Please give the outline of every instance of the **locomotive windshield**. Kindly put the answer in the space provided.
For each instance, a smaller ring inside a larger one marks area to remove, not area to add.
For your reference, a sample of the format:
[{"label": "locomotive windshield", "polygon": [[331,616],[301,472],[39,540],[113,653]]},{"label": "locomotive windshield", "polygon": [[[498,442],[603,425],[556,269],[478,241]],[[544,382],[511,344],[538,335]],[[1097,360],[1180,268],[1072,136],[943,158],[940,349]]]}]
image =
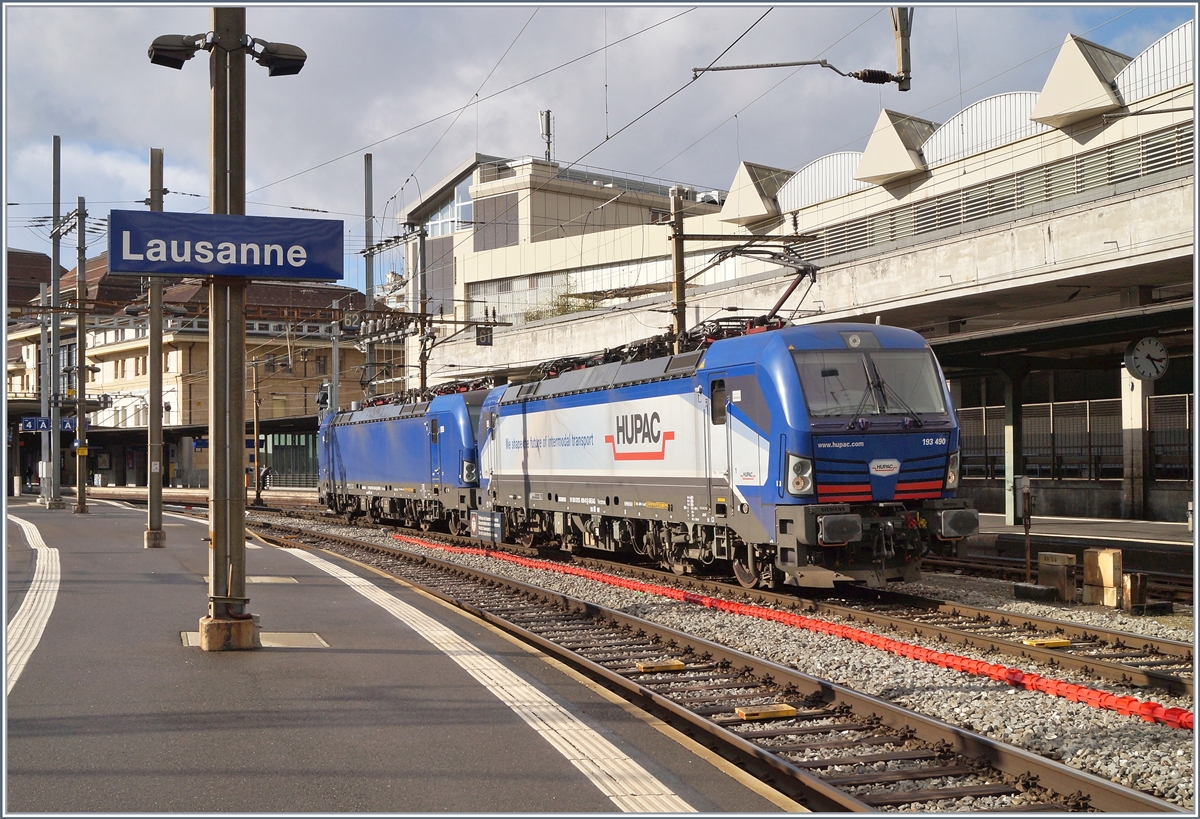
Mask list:
[{"label": "locomotive windshield", "polygon": [[792,351],[811,417],[826,417],[895,414],[946,414],[946,409],[932,353],[927,350],[873,350],[867,351],[837,350]]}]

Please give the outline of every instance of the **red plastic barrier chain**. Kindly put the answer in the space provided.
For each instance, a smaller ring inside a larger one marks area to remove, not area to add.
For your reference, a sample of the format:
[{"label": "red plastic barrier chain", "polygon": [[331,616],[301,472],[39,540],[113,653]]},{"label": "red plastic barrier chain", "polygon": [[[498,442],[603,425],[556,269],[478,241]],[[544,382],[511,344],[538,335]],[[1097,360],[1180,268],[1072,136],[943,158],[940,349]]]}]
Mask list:
[{"label": "red plastic barrier chain", "polygon": [[1113,710],[1125,716],[1136,716],[1147,722],[1164,724],[1172,728],[1194,730],[1194,713],[1181,708],[1167,708],[1155,702],[1143,702],[1134,697],[1119,697],[1107,692],[957,655],[949,654],[894,640],[856,628],[754,605],[734,602],[543,560],[527,558],[483,548],[446,546],[400,535],[392,535],[396,540],[453,553],[490,557],[534,569],[556,571],[635,591],[651,594],[735,614],[745,615],[846,639],[906,657],[977,676],[982,676],[1011,685],[1086,704],[1096,709]]}]

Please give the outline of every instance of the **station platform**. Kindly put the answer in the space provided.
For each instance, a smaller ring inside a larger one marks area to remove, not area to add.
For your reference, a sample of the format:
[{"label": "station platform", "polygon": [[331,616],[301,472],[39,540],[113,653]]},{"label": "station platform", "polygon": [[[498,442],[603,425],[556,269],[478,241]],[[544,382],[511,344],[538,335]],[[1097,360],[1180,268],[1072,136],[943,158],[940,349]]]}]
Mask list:
[{"label": "station platform", "polygon": [[[1082,566],[1082,554],[1085,549],[1120,548],[1125,571],[1150,571],[1192,575],[1195,556],[1194,533],[1189,531],[1186,523],[1109,519],[1044,517],[1035,515],[1031,521],[1030,544],[1033,552],[1047,551],[1076,554]],[[1003,514],[980,513],[980,534],[969,540],[968,552],[1006,556],[1024,556],[1024,525],[1005,525]]]},{"label": "station platform", "polygon": [[207,523],[164,512],[165,549],[143,549],[146,512],[121,502],[89,498],[87,515],[45,509],[31,496],[7,499],[7,784],[6,813],[333,812],[422,813],[780,812],[801,810],[800,806],[552,659],[433,598],[352,562],[318,551],[276,548],[250,541],[247,550],[249,610],[260,617],[262,649],[208,653],[195,646],[199,620],[207,611]]}]

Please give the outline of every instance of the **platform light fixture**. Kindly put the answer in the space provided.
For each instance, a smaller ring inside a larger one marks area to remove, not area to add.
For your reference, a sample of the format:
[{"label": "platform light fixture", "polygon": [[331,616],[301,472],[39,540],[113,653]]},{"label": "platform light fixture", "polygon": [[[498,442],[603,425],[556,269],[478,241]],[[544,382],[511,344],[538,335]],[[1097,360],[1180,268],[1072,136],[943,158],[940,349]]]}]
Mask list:
[{"label": "platform light fixture", "polygon": [[[178,70],[200,50],[210,51],[219,44],[213,31],[194,35],[163,35],[155,38],[148,50],[148,56],[152,64],[160,65]],[[245,35],[240,44],[261,65],[267,68],[270,76],[283,76],[299,74],[308,56],[302,48],[288,43],[275,43]]]},{"label": "platform light fixture", "polygon": [[[284,76],[298,74],[303,67],[307,58],[306,52],[298,46],[285,43],[274,43],[251,37],[247,35],[244,42],[248,52],[261,65],[268,68],[269,76]],[[261,50],[255,52],[254,45],[259,46]]]},{"label": "platform light fixture", "polygon": [[163,35],[155,38],[148,50],[148,58],[154,64],[176,69],[182,69],[184,62],[191,59],[199,49],[210,50],[212,46],[209,32],[193,35]]}]

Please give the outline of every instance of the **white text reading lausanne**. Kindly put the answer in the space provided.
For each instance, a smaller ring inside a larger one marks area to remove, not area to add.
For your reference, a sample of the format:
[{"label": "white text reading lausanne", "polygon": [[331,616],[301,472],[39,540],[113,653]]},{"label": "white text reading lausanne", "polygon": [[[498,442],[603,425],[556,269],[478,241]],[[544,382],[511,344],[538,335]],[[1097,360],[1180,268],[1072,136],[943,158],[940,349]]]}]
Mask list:
[{"label": "white text reading lausanne", "polygon": [[[307,260],[307,253],[304,247],[296,245],[290,247],[285,251],[281,245],[244,243],[236,245],[232,242],[221,242],[216,245],[208,241],[200,241],[195,243],[194,256],[196,262],[206,264],[215,261],[219,264],[269,266],[273,263],[278,266],[283,266],[285,261],[292,267],[303,267]],[[193,260],[193,247],[190,241],[171,240],[168,260],[168,241],[161,239],[152,239],[147,242],[143,253],[135,253],[130,249],[130,231],[123,231],[122,259],[130,261],[189,262]]]}]

